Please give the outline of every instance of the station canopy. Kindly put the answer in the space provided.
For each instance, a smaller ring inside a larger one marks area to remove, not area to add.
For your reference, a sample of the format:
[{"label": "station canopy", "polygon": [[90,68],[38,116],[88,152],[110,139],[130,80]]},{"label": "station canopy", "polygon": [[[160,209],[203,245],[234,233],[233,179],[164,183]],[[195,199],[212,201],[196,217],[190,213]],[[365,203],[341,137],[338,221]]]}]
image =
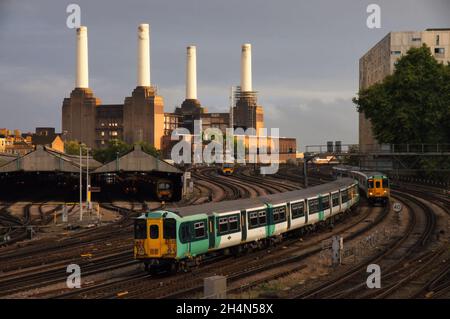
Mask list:
[{"label": "station canopy", "polygon": [[182,174],[183,172],[174,166],[147,153],[143,151],[141,145],[135,145],[133,150],[122,156],[96,169],[93,173],[111,173],[120,171],[127,172],[158,172],[169,173]]},{"label": "station canopy", "polygon": [[[23,172],[57,172],[78,173],[80,169],[79,160],[79,156],[74,156],[65,154],[44,146],[37,145],[35,150],[21,157],[17,157],[3,165],[0,162],[0,173]],[[90,169],[94,169],[100,167],[102,164],[91,157],[89,159],[89,165]],[[86,158],[82,156],[82,169],[85,169],[86,163]]]}]

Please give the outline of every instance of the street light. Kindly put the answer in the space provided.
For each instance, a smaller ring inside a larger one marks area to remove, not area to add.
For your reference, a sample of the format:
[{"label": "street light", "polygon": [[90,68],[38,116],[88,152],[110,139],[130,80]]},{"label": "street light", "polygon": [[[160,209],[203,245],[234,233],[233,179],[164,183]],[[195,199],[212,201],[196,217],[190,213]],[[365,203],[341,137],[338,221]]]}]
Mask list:
[{"label": "street light", "polygon": [[86,147],[86,204],[87,210],[90,210],[90,191],[89,174],[89,152],[90,148]]},{"label": "street light", "polygon": [[79,168],[80,172],[79,177],[79,191],[80,199],[79,197],[80,204],[79,202],[80,208],[80,222],[82,221],[83,217],[82,197],[82,144],[83,143],[79,142]]}]

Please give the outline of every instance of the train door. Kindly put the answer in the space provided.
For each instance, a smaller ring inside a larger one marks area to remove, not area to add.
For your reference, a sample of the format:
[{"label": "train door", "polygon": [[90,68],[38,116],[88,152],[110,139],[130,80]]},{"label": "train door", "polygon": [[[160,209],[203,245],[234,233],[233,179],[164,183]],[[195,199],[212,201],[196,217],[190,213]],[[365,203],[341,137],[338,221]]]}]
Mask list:
[{"label": "train door", "polygon": [[305,216],[305,225],[307,225],[309,220],[309,200],[307,199],[306,198],[304,202],[305,204],[304,208]]},{"label": "train door", "polygon": [[242,210],[241,213],[241,225],[242,241],[246,241],[247,237],[247,220],[246,215],[247,215],[245,210]]},{"label": "train door", "polygon": [[153,257],[161,256],[161,248],[162,226],[162,220],[160,219],[148,219],[148,234],[149,234],[147,242],[148,247],[149,255]]},{"label": "train door", "polygon": [[214,215],[208,217],[208,221],[209,227],[208,226],[209,233],[208,231],[209,241],[209,249],[211,249],[215,247],[215,217]]},{"label": "train door", "polygon": [[324,217],[323,200],[322,196],[320,195],[319,195],[318,199],[319,209],[319,213],[318,211],[319,217],[319,221],[323,221],[325,219]]},{"label": "train door", "polygon": [[291,227],[291,215],[292,217],[291,210],[291,204],[289,201],[287,204],[286,218],[287,220],[287,229],[289,230]]}]

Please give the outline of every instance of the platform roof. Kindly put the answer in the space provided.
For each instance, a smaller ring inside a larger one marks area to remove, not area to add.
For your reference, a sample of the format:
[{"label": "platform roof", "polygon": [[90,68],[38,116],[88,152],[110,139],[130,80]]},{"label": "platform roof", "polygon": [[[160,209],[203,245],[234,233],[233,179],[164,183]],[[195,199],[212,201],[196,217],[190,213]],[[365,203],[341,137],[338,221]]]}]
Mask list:
[{"label": "platform roof", "polygon": [[182,174],[183,172],[174,166],[147,153],[142,150],[141,146],[135,145],[134,149],[116,160],[114,160],[96,169],[93,173],[108,173],[121,171],[128,172],[158,172],[169,173]]},{"label": "platform roof", "polygon": [[17,156],[9,154],[4,153],[0,153],[0,166],[1,166],[7,163],[16,159],[17,157]]},{"label": "platform roof", "polygon": [[64,153],[61,153],[42,146],[37,146],[35,150],[21,157],[19,157],[1,166],[0,167],[0,173],[7,173],[20,171],[27,172],[63,172],[74,173],[79,172],[79,166],[73,161],[67,158]]}]

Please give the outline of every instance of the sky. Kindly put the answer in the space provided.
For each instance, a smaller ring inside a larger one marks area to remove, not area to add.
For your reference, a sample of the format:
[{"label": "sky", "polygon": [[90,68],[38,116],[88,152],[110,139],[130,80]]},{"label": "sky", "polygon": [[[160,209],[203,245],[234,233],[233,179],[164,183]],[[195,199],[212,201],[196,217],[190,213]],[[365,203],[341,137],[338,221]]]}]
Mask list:
[{"label": "sky", "polygon": [[[258,100],[265,110],[265,126],[280,128],[280,136],[296,137],[300,152],[306,145],[323,144],[330,140],[340,140],[344,144],[358,143],[358,114],[351,100],[358,91],[358,61],[363,54],[391,31],[409,31],[450,26],[450,0],[276,0],[150,0],[144,1],[86,0],[0,0],[0,127],[30,131],[39,126],[53,126],[60,131],[62,100],[69,96],[75,85],[75,30],[67,27],[67,6],[73,2],[81,7],[81,24],[88,27],[90,86],[104,104],[121,104],[136,86],[137,26],[141,23],[150,23],[151,32],[151,80],[165,100],[165,112],[171,112],[184,101],[185,87],[185,51],[187,45],[197,45],[198,99],[211,112],[228,112],[230,86],[240,84],[240,46],[244,43],[252,43],[253,89],[259,92]],[[381,9],[381,29],[369,29],[366,24],[368,4],[377,3]]]}]

